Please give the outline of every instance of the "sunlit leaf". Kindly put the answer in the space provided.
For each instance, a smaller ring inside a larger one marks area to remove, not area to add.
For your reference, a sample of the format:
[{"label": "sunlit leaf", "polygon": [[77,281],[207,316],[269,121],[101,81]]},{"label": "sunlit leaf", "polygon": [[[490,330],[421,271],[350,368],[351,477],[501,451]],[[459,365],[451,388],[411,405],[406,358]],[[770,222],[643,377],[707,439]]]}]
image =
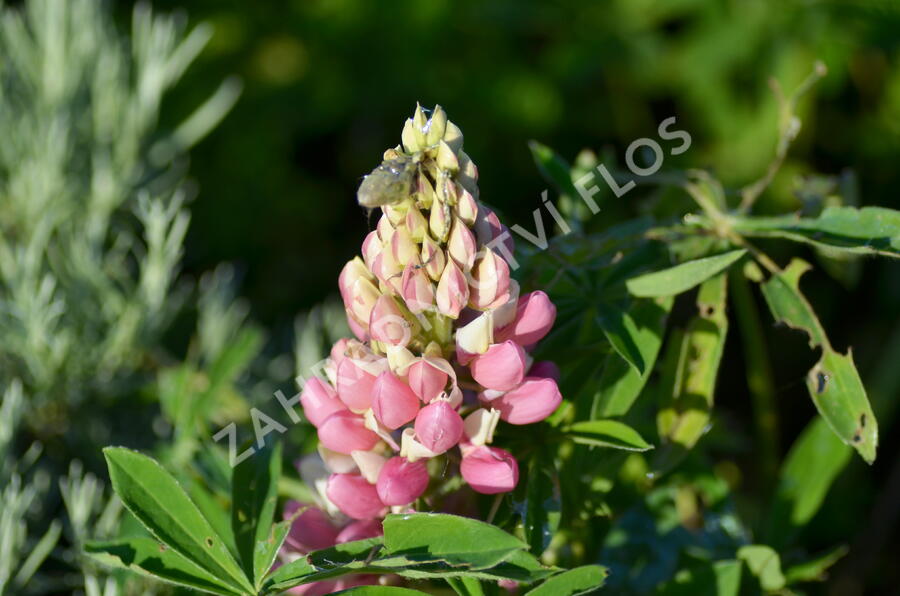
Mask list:
[{"label": "sunlit leaf", "polygon": [[781,569],[780,556],[771,547],[764,545],[746,545],[737,550],[737,557],[745,563],[751,572],[759,581],[762,588],[767,591],[779,590],[785,586],[785,578]]},{"label": "sunlit leaf", "polygon": [[747,252],[741,248],[718,255],[694,260],[663,270],[638,276],[627,280],[626,285],[629,291],[635,296],[646,297],[673,296],[688,290],[723,271],[740,259]]},{"label": "sunlit leaf", "polygon": [[273,537],[270,532],[274,516],[277,498],[277,488],[281,467],[281,453],[280,442],[273,447],[258,449],[234,468],[232,483],[232,528],[242,564],[248,577],[258,584],[267,571],[272,562],[272,552],[266,546]]},{"label": "sunlit leaf", "polygon": [[762,290],[771,311],[776,319],[808,334],[811,347],[821,348],[822,356],[815,366],[808,372],[806,384],[817,409],[829,426],[843,442],[855,448],[866,462],[872,463],[876,456],[878,437],[877,424],[861,380],[852,359],[852,353],[840,354],[830,344],[821,325],[807,300],[800,292],[799,283],[801,275],[809,269],[809,265],[800,259],[794,259],[782,273],[773,276],[762,285]]},{"label": "sunlit leaf", "polygon": [[85,552],[98,561],[107,565],[123,568],[173,584],[214,594],[229,596],[242,593],[240,589],[218,578],[171,549],[151,538],[143,537],[136,537],[123,540],[100,542],[90,542],[85,545]]},{"label": "sunlit leaf", "polygon": [[665,470],[679,461],[686,451],[692,448],[708,429],[711,408],[713,403],[717,376],[728,329],[728,319],[725,311],[727,287],[727,275],[723,273],[702,283],[697,299],[698,313],[689,323],[683,335],[673,334],[672,353],[667,358],[667,370],[662,384],[660,409],[657,418],[657,429],[664,442],[655,460],[655,468]]},{"label": "sunlit leaf", "polygon": [[736,232],[749,236],[777,237],[850,253],[879,255],[900,258],[900,211],[879,207],[828,207],[816,218],[801,218],[794,216],[736,218],[733,224]]},{"label": "sunlit leaf", "polygon": [[215,531],[171,475],[152,459],[135,451],[118,447],[109,447],[104,449],[113,488],[125,505],[152,534],[165,545],[229,584],[248,590],[253,588],[228,549],[224,541]]},{"label": "sunlit leaf", "polygon": [[614,420],[593,420],[575,423],[565,428],[565,434],[575,442],[581,444],[600,447],[608,447],[632,451],[647,451],[654,447],[645,441],[636,430],[621,422]]},{"label": "sunlit leaf", "polygon": [[604,583],[609,571],[605,568],[597,565],[587,565],[569,570],[550,577],[537,587],[527,592],[525,596],[574,596],[591,592],[601,587]]}]

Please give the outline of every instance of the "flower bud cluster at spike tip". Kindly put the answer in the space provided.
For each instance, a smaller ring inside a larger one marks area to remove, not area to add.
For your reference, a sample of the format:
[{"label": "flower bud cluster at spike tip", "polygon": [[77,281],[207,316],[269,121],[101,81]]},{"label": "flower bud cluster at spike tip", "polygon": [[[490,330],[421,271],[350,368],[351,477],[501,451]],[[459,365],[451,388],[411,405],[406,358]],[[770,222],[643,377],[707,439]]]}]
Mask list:
[{"label": "flower bud cluster at spike tip", "polygon": [[512,237],[495,212],[479,201],[478,170],[463,149],[463,135],[438,105],[429,115],[419,106],[403,128],[400,145],[385,152],[382,163],[363,179],[357,198],[362,207],[379,210],[377,224],[362,242],[361,254],[347,263],[337,280],[354,339],[343,339],[334,345],[322,376],[306,382],[300,399],[307,418],[317,429],[322,457],[329,473],[320,488],[323,505],[366,524],[390,511],[401,511],[432,502],[429,491],[448,481],[447,475],[458,473],[477,493],[494,494],[514,490],[519,474],[515,454],[492,444],[499,421],[514,425],[537,423],[555,412],[562,399],[558,386],[559,371],[551,361],[534,362],[528,352],[551,330],[557,311],[545,292],[521,293],[519,285],[511,276]]}]

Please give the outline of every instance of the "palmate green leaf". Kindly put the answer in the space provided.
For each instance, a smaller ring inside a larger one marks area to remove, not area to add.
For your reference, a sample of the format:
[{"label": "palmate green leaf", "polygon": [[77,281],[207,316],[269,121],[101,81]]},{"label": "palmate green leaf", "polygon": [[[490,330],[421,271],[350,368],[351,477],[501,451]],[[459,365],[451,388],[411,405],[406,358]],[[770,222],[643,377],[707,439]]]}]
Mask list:
[{"label": "palmate green leaf", "polygon": [[674,296],[690,289],[720,273],[739,260],[746,252],[743,248],[717,255],[689,261],[667,269],[634,277],[626,281],[627,288],[634,296],[645,297]]},{"label": "palmate green leaf", "polygon": [[683,334],[673,334],[661,389],[661,403],[657,418],[657,428],[663,444],[655,459],[655,467],[659,470],[666,470],[679,461],[707,431],[713,402],[717,375],[725,343],[728,327],[728,320],[725,310],[727,289],[726,281],[727,277],[724,272],[702,283],[697,300],[699,313],[689,323]]},{"label": "palmate green leaf", "polygon": [[900,211],[879,207],[828,207],[816,218],[801,218],[794,216],[734,218],[733,229],[740,234],[752,237],[776,237],[855,254],[872,254],[900,258]]},{"label": "palmate green leaf", "polygon": [[524,533],[532,554],[540,556],[549,545],[559,526],[561,513],[561,498],[558,474],[551,456],[539,451],[529,461],[524,508],[523,525]]},{"label": "palmate green leaf", "polygon": [[473,519],[445,514],[419,513],[415,514],[387,515],[383,523],[385,548],[388,553],[395,556],[400,555],[412,561],[442,561],[452,565],[459,565],[471,569],[485,569],[499,564],[517,551],[527,549],[528,545],[517,538],[492,525]]},{"label": "palmate green leaf", "polygon": [[853,450],[844,444],[831,430],[821,417],[810,422],[792,446],[782,467],[768,523],[767,541],[777,548],[785,545],[796,530],[806,525],[820,508],[833,482],[849,461]]},{"label": "palmate green leaf", "polygon": [[369,586],[359,586],[336,592],[333,594],[341,594],[357,596],[428,596],[428,593],[409,588],[390,586],[371,585]]},{"label": "palmate green leaf", "polygon": [[[390,515],[385,522],[385,538],[375,538],[348,543],[310,553],[306,558],[300,558],[277,569],[265,580],[263,593],[277,593],[296,586],[352,573],[392,573],[411,579],[425,579],[468,578],[492,581],[507,579],[528,583],[538,581],[556,573],[558,569],[545,567],[533,556],[527,552],[525,543],[495,527],[476,520],[443,514],[426,514]],[[390,541],[394,550],[385,545]]]},{"label": "palmate green leaf", "polygon": [[601,566],[595,565],[587,565],[559,573],[549,578],[532,590],[526,592],[526,596],[574,596],[588,593],[603,586],[609,570]]},{"label": "palmate green leaf", "polygon": [[275,538],[270,532],[274,516],[277,498],[277,489],[281,468],[281,448],[279,442],[272,447],[268,446],[257,450],[253,455],[245,459],[234,468],[232,480],[232,528],[236,544],[245,573],[258,586],[272,562],[271,540]]},{"label": "palmate green leaf", "polygon": [[786,581],[781,569],[780,557],[776,551],[767,545],[746,545],[737,550],[737,557],[745,563],[750,571],[759,581],[761,587],[767,591],[779,590],[784,587]]},{"label": "palmate green leaf", "polygon": [[345,543],[310,553],[307,557],[301,557],[274,570],[264,581],[262,593],[279,593],[296,586],[341,576],[346,574],[367,571],[377,571],[368,568],[368,563],[384,545],[380,537]]},{"label": "palmate green leaf", "polygon": [[566,436],[577,443],[591,446],[604,447],[641,452],[653,449],[653,446],[645,441],[636,430],[625,424],[616,420],[594,420],[575,423],[567,427],[564,431]]},{"label": "palmate green leaf", "polygon": [[224,541],[215,531],[175,479],[154,460],[138,452],[119,447],[107,447],[103,451],[106,458],[113,488],[128,509],[156,538],[175,551],[221,580],[238,589],[253,591],[252,586],[229,551]]},{"label": "palmate green leaf", "polygon": [[148,537],[137,537],[123,540],[98,542],[88,542],[85,546],[85,552],[100,563],[116,567],[120,567],[176,585],[194,589],[204,592],[226,596],[233,596],[241,592],[171,549]]},{"label": "palmate green leaf", "polygon": [[546,180],[555,186],[560,193],[575,197],[579,195],[573,183],[571,172],[571,166],[551,148],[536,141],[531,140],[528,144],[533,158],[540,172]]},{"label": "palmate green leaf", "polygon": [[674,301],[670,296],[660,298],[638,300],[629,311],[631,317],[638,330],[633,340],[640,351],[641,357],[645,364],[643,372],[638,371],[616,355],[609,356],[599,378],[590,415],[592,419],[621,416],[626,414],[645,385],[652,371],[660,350],[668,314]]},{"label": "palmate green leaf", "polygon": [[849,550],[846,546],[841,545],[815,558],[805,562],[793,565],[785,571],[786,584],[790,585],[796,583],[822,581],[826,578],[826,574],[829,568],[846,555]]},{"label": "palmate green leaf", "polygon": [[694,568],[686,569],[679,571],[673,580],[665,584],[658,592],[660,596],[738,596],[741,582],[742,565],[740,561],[732,560],[724,560]]},{"label": "palmate green leaf", "polygon": [[599,307],[596,319],[597,323],[612,346],[625,362],[635,369],[638,374],[643,374],[647,367],[639,342],[640,331],[637,325],[630,315],[616,307],[605,303]]},{"label": "palmate green leaf", "polygon": [[810,268],[809,264],[799,259],[794,259],[782,273],[773,276],[761,286],[765,299],[775,319],[797,329],[804,331],[809,335],[811,348],[820,347],[823,355],[807,376],[806,385],[818,411],[838,437],[846,444],[855,448],[867,463],[872,463],[876,456],[878,437],[877,423],[861,380],[852,359],[852,353],[840,354],[831,346],[825,333],[812,308],[799,289],[800,276]]},{"label": "palmate green leaf", "polygon": [[457,594],[461,596],[485,596],[484,588],[479,580],[472,578],[465,577],[457,578],[448,577],[444,579]]}]

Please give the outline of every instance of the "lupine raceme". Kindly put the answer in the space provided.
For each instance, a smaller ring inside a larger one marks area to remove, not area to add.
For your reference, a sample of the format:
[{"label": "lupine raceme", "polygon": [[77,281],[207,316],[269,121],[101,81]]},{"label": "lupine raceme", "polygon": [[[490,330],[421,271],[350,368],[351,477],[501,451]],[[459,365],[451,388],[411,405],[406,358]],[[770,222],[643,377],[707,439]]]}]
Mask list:
[{"label": "lupine raceme", "polygon": [[[350,327],[356,337],[335,343],[321,377],[306,381],[300,399],[307,419],[318,429],[319,452],[330,475],[318,485],[326,502],[357,523],[370,524],[390,511],[406,511],[456,469],[473,490],[487,495],[513,491],[520,475],[514,455],[492,443],[498,423],[527,425],[546,419],[560,404],[559,371],[552,362],[533,362],[529,352],[552,328],[557,310],[544,292],[523,293],[511,274],[513,242],[509,231],[479,198],[477,167],[463,150],[463,134],[438,105],[428,118],[420,106],[405,123],[400,145],[385,152],[384,161],[363,180],[356,197],[361,206],[381,212],[376,226],[363,240],[360,255],[347,263],[337,279]],[[321,531],[315,538],[334,544],[339,529],[318,519],[317,508],[302,515],[313,518]],[[353,522],[339,533],[355,532]]]}]

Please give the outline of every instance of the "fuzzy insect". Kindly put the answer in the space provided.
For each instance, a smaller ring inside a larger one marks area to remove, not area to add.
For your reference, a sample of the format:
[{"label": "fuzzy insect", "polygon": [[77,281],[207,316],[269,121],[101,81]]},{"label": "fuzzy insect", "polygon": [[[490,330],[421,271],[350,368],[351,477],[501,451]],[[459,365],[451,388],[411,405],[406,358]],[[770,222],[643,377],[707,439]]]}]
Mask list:
[{"label": "fuzzy insect", "polygon": [[400,157],[385,160],[363,179],[357,192],[357,200],[360,205],[369,209],[394,204],[407,198],[412,192],[412,186],[417,169],[417,165],[411,157],[399,156]]}]

